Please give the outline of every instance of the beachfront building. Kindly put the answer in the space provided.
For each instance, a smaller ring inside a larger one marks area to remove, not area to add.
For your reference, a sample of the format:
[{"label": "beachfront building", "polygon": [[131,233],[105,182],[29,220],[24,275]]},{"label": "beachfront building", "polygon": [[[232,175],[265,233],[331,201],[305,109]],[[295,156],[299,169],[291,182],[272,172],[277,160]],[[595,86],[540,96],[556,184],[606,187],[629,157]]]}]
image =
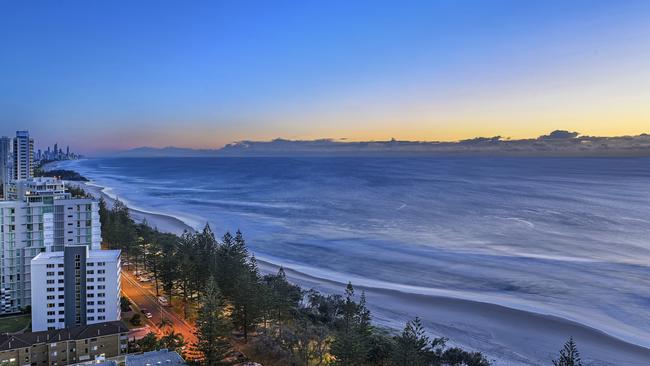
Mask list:
[{"label": "beachfront building", "polygon": [[65,191],[64,182],[53,178],[33,178],[11,182],[7,200],[0,200],[0,252],[1,256],[0,277],[0,315],[18,312],[30,305],[32,295],[30,265],[32,258],[43,252],[48,253],[62,250],[68,245],[82,245],[92,249],[100,249],[101,239],[101,232],[98,203],[91,198],[78,198]]},{"label": "beachfront building", "polygon": [[34,166],[34,140],[29,135],[29,131],[16,131],[16,136],[13,141],[13,155],[14,159],[13,164],[13,179],[15,180],[33,178]]},{"label": "beachfront building", "polygon": [[5,192],[10,181],[12,181],[13,173],[13,159],[11,151],[12,147],[12,140],[8,137],[4,136],[0,138],[0,198],[4,199],[6,196],[6,192]]},{"label": "beachfront building", "polygon": [[111,358],[123,358],[128,350],[128,329],[125,324],[120,321],[116,321],[90,325],[73,327],[68,329],[29,332],[18,334],[0,334],[0,364],[10,366],[18,365],[49,366],[59,366],[82,363]]},{"label": "beachfront building", "polygon": [[84,245],[67,246],[61,252],[42,252],[31,260],[32,318],[32,331],[53,329],[59,329],[118,320],[120,319],[120,250],[90,250]]}]

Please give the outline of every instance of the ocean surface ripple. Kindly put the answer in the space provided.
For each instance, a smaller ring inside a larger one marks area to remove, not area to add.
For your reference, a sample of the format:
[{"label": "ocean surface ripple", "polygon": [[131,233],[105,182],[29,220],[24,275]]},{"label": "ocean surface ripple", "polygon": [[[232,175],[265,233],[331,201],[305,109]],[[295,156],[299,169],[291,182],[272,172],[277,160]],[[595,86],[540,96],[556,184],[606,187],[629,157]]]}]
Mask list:
[{"label": "ocean surface ripple", "polygon": [[216,233],[242,229],[253,252],[260,258],[298,270],[312,276],[418,294],[448,296],[486,302],[568,319],[603,331],[631,343],[650,348],[650,158],[597,159],[523,158],[191,158],[119,159],[107,158],[62,162],[59,166],[78,171],[137,209],[176,216],[197,229],[209,222]]}]

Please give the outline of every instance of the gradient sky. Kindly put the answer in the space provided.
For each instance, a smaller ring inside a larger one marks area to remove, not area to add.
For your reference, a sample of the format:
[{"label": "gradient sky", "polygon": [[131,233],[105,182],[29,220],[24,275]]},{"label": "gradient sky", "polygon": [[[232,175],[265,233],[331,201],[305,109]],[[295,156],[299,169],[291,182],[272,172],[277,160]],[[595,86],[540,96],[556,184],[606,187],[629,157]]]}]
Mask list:
[{"label": "gradient sky", "polygon": [[138,146],[167,146],[216,147],[241,139],[312,138],[451,140],[480,136],[532,137],[560,128],[593,135],[617,135],[650,132],[650,1],[532,1],[334,1],[231,1],[0,1],[0,134],[11,135],[15,129],[29,129],[40,147],[57,141],[85,154]]}]

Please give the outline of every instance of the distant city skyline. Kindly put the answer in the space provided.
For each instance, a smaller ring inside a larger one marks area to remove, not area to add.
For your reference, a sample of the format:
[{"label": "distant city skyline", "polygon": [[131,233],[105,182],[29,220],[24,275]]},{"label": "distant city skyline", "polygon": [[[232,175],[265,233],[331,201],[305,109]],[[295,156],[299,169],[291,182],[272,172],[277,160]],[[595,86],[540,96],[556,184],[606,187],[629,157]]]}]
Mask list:
[{"label": "distant city skyline", "polygon": [[0,70],[4,70],[0,87],[0,135],[12,136],[17,129],[29,130],[41,149],[58,142],[83,154],[122,150],[139,146],[213,148],[241,140],[344,138],[354,141],[391,139],[453,141],[481,136],[536,137],[558,128],[598,136],[636,135],[650,131],[650,23],[650,1],[492,1],[328,2],[252,1],[227,3],[141,2],[98,3],[76,2],[31,4],[11,3],[0,4]]}]

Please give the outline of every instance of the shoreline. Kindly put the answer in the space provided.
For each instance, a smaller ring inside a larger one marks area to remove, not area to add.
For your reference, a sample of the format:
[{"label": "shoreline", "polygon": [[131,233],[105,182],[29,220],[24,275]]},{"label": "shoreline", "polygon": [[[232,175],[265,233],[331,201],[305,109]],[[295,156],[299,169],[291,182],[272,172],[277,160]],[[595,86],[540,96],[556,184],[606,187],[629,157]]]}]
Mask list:
[{"label": "shoreline", "polygon": [[[394,289],[355,285],[357,291],[365,290],[373,316],[373,322],[384,327],[400,331],[406,321],[418,315],[423,321],[425,326],[433,336],[444,336],[450,338],[449,344],[483,352],[496,365],[547,365],[554,358],[566,339],[572,335],[576,340],[587,365],[592,361],[599,365],[646,365],[650,355],[650,349],[621,339],[589,326],[563,318],[532,311],[520,310],[492,303],[438,295],[410,293]],[[136,223],[146,219],[150,226],[157,228],[161,231],[179,234],[186,230],[195,230],[179,218],[170,215],[139,210],[136,205],[129,209]],[[293,269],[288,264],[285,268],[289,280],[306,289],[312,288],[324,293],[340,294],[346,283],[310,275]],[[68,183],[82,187],[96,197],[103,197],[111,206],[115,198],[105,191],[111,189],[99,186],[92,182],[73,182]],[[257,259],[262,273],[275,273],[280,266],[270,261]]]}]

